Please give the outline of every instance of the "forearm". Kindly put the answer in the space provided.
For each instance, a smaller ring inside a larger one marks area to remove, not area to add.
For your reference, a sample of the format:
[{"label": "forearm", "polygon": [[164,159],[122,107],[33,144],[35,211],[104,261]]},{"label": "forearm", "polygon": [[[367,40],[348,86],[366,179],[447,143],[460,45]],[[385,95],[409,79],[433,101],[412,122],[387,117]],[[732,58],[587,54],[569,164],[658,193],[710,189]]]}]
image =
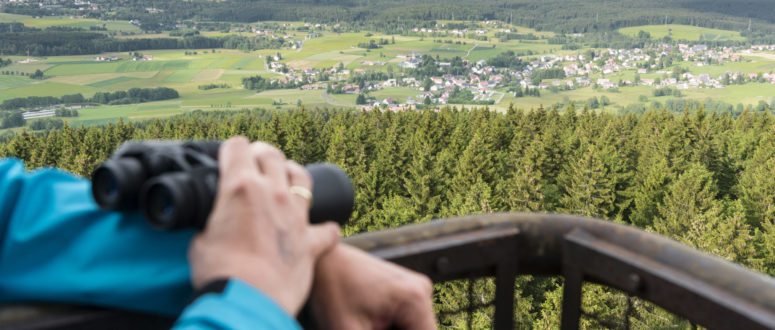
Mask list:
[{"label": "forearm", "polygon": [[124,214],[99,210],[90,196],[90,181],[56,170],[25,172],[22,162],[14,160],[0,160],[0,301],[45,301],[97,305],[171,315],[177,315],[183,308],[191,293],[188,262],[186,256],[192,232],[171,233],[156,231],[149,227],[138,213]]}]

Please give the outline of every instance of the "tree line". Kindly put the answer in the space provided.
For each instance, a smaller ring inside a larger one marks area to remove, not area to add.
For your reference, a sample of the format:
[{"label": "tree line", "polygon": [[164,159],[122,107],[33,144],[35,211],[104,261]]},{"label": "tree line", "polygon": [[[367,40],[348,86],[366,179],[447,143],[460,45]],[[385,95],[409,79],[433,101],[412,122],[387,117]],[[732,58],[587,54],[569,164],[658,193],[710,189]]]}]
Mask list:
[{"label": "tree line", "polygon": [[31,31],[0,33],[0,54],[26,55],[28,51],[31,56],[49,56],[72,55],[95,54],[107,52],[125,52],[141,50],[172,49],[206,49],[221,48],[246,50],[267,49],[274,49],[282,47],[284,40],[267,38],[255,38],[233,35],[218,37],[207,37],[196,35],[179,38],[135,38],[125,39],[111,37],[102,33],[78,31]]},{"label": "tree line", "polygon": [[[624,27],[655,24],[682,24],[737,31],[748,31],[750,18],[752,23],[751,37],[771,38],[775,28],[775,20],[770,14],[774,6],[769,0],[752,0],[730,6],[722,0],[662,0],[646,1],[632,0],[610,1],[570,0],[524,0],[505,2],[493,0],[486,0],[470,3],[453,0],[422,2],[406,0],[372,0],[367,3],[349,0],[307,0],[279,2],[267,0],[205,1],[136,1],[107,0],[100,3],[111,9],[103,12],[88,12],[91,17],[107,20],[124,20],[137,19],[141,22],[140,28],[146,31],[173,30],[176,23],[186,20],[213,22],[301,21],[344,24],[349,29],[361,29],[392,33],[407,33],[412,27],[432,27],[436,20],[498,20],[535,29],[567,33],[591,33],[612,31]],[[36,4],[12,3],[1,8],[5,12],[37,16],[84,14],[73,8],[39,9]],[[164,11],[153,15],[145,11],[148,5]]]},{"label": "tree line", "polygon": [[46,96],[42,97],[36,96],[9,99],[0,104],[0,110],[34,109],[35,108],[62,104],[67,105],[88,103],[107,104],[111,105],[139,103],[164,100],[178,98],[179,94],[176,90],[165,87],[159,87],[157,88],[133,88],[126,91],[104,92],[97,92],[90,98],[86,98],[81,94],[65,95],[61,97]]},{"label": "tree line", "polygon": [[[54,166],[86,176],[122,142],[131,139],[223,139],[237,134],[268,142],[281,148],[289,158],[301,163],[328,161],[341,166],[351,177],[357,191],[353,219],[342,228],[345,235],[465,214],[509,211],[552,212],[590,216],[640,227],[764,273],[775,275],[775,211],[770,207],[775,201],[775,116],[769,112],[744,111],[737,117],[700,110],[675,114],[662,110],[649,110],[641,115],[615,115],[571,108],[565,111],[539,109],[524,111],[511,108],[503,114],[483,109],[463,110],[453,109],[401,112],[360,112],[345,110],[248,111],[195,113],[164,120],[76,128],[65,125],[62,129],[39,134],[25,131],[0,140],[0,155],[22,158],[30,168]],[[519,277],[516,316],[520,328],[558,328],[562,282],[557,278]],[[627,308],[626,295],[590,284],[584,291],[584,306],[605,321],[617,325]],[[492,280],[436,283],[437,310],[466,306],[468,286],[485,302],[492,297]],[[689,323],[637,299],[631,309],[630,323],[642,328],[689,327]],[[475,312],[474,326],[485,329],[492,318],[492,309],[484,308]],[[441,326],[464,326],[465,318],[453,315],[441,317]],[[603,327],[597,321],[584,319],[583,327]]]}]

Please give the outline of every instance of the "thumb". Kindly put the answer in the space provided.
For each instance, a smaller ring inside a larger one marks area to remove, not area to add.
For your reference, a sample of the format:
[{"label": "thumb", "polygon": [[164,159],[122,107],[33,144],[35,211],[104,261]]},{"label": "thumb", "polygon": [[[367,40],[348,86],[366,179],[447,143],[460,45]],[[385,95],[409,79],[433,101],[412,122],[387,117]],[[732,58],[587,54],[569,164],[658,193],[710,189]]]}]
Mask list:
[{"label": "thumb", "polygon": [[336,246],[339,240],[339,224],[332,222],[325,222],[327,223],[313,225],[309,226],[307,233],[309,243],[312,256],[316,260]]}]

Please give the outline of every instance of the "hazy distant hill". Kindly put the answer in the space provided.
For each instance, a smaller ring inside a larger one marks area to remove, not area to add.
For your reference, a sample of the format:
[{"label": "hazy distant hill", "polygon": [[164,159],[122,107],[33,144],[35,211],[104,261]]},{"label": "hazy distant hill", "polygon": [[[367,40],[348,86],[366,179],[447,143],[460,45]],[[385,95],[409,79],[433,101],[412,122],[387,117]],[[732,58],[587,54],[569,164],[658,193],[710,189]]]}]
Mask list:
[{"label": "hazy distant hill", "polygon": [[297,20],[338,22],[362,22],[366,24],[397,24],[401,22],[439,20],[497,19],[539,29],[571,33],[606,31],[628,26],[652,24],[684,24],[740,31],[748,30],[750,20],[753,32],[775,32],[775,1],[767,0],[584,0],[406,0],[340,0],[228,1],[221,2],[205,1],[169,1],[163,0],[141,1],[109,0],[116,7],[121,7],[113,15],[124,18],[145,14],[145,8],[153,7],[165,10],[158,18],[163,20],[178,19],[196,19],[220,21],[251,22],[262,20]]},{"label": "hazy distant hill", "polygon": [[[152,0],[148,1],[106,0],[109,9],[102,15],[120,19],[131,19],[144,18],[168,22],[183,19],[241,22],[253,22],[267,20],[299,20],[323,22],[354,22],[366,25],[387,27],[436,20],[478,20],[497,19],[542,30],[550,30],[569,33],[583,33],[612,30],[623,27],[650,24],[684,24],[740,31],[747,31],[750,23],[753,32],[775,32],[775,1],[767,0],[551,0],[313,0],[244,0],[214,1],[204,0],[182,1]],[[47,14],[36,5],[32,4],[24,6],[5,6],[2,11],[34,15]],[[162,9],[162,13],[148,14],[146,8]]]}]

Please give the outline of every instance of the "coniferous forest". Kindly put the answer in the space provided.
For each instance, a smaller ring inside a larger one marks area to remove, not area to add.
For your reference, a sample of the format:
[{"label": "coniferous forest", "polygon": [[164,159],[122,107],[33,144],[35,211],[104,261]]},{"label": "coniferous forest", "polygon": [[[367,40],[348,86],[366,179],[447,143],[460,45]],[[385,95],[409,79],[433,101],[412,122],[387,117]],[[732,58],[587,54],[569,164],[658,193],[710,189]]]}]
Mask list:
[{"label": "coniferous forest", "polygon": [[[197,112],[164,120],[131,123],[123,122],[95,127],[68,127],[40,134],[23,131],[0,142],[0,155],[24,159],[30,169],[52,165],[85,176],[123,141],[131,139],[223,139],[238,134],[280,146],[288,157],[302,163],[325,161],[336,163],[348,172],[356,187],[356,209],[350,223],[342,229],[348,235],[463,214],[516,211],[566,213],[594,217],[637,226],[770,275],[775,275],[775,117],[771,113],[745,111],[737,117],[698,110],[677,115],[663,110],[652,110],[640,115],[603,114],[571,108],[563,112],[541,109],[526,111],[512,109],[502,114],[487,109],[393,112],[358,112],[347,110],[321,110],[217,112]],[[515,314],[521,328],[556,328],[559,324],[562,280],[553,278],[524,277],[517,279],[518,302]],[[592,285],[583,296],[600,319],[617,323],[628,304],[624,295]],[[687,323],[647,303],[636,300],[632,321],[637,327],[690,327]],[[463,307],[468,284],[461,282],[436,284],[437,309]],[[472,285],[483,301],[492,298],[492,281],[479,279]],[[485,308],[476,313],[475,328],[488,327],[493,310]],[[444,316],[442,326],[459,327],[466,323],[461,317]],[[582,326],[595,328],[602,325],[583,320]]]}]

